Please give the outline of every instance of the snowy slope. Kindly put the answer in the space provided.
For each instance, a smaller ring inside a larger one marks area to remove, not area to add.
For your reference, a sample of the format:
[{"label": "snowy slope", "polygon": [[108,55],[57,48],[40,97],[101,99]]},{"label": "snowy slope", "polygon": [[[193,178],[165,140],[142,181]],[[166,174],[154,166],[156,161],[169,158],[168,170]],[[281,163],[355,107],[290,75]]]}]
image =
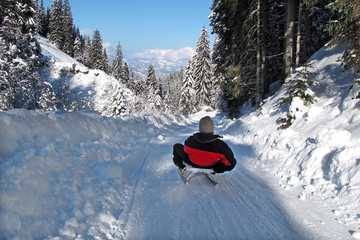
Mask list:
[{"label": "snowy slope", "polygon": [[307,107],[295,102],[289,107],[293,109],[300,109],[292,126],[285,130],[278,130],[277,119],[284,114],[284,109],[278,107],[280,99],[286,93],[283,88],[274,96],[266,101],[261,111],[252,113],[241,119],[250,133],[239,132],[236,128],[235,133],[241,135],[239,143],[255,146],[258,157],[252,164],[255,168],[260,167],[275,175],[280,187],[297,195],[298,199],[305,200],[320,201],[339,223],[347,225],[355,224],[358,231],[360,227],[360,118],[359,100],[354,98],[359,90],[359,86],[353,84],[354,77],[352,72],[343,72],[338,60],[342,54],[342,50],[335,47],[323,48],[309,59],[308,63],[312,66],[309,70],[316,73],[313,80],[319,83],[313,90],[317,99],[316,103]]},{"label": "snowy slope", "polygon": [[[285,93],[283,89],[267,100],[261,111],[252,113],[239,119],[228,119],[223,113],[203,111],[189,116],[155,115],[144,116],[133,114],[115,118],[106,118],[93,111],[71,112],[52,112],[17,110],[0,113],[0,239],[341,239],[360,238],[359,193],[359,111],[351,97],[355,88],[350,89],[352,76],[341,72],[340,64],[335,61],[341,52],[335,48],[321,50],[310,60],[318,74],[315,79],[322,84],[315,89],[318,101],[308,109],[304,108],[291,127],[285,130],[278,130],[276,121],[284,111],[277,106],[279,99]],[[202,176],[194,177],[188,186],[183,184],[172,161],[172,144],[183,141],[191,134],[197,131],[199,119],[206,115],[213,117],[217,133],[224,135],[224,139],[234,151],[238,164],[234,170],[218,176],[219,185],[214,186]]]},{"label": "snowy slope", "polygon": [[138,100],[135,94],[111,76],[100,70],[89,69],[66,54],[57,49],[55,45],[42,36],[38,36],[38,40],[41,48],[44,59],[47,63],[45,67],[41,69],[40,74],[51,83],[56,93],[61,95],[60,100],[63,94],[68,96],[67,110],[95,110],[104,113],[106,116],[106,107],[110,105],[109,99],[105,97],[107,91],[117,88],[116,84],[119,84],[123,90],[125,100],[128,104],[127,108],[132,111],[132,107]]}]

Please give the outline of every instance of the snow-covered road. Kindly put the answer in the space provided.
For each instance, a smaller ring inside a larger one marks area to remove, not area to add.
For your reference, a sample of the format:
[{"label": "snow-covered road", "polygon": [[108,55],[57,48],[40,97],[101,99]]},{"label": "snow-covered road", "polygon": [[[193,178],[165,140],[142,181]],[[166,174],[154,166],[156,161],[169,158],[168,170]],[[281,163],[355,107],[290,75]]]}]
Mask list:
[{"label": "snow-covered road", "polygon": [[219,184],[215,186],[202,176],[193,177],[189,185],[183,184],[172,161],[172,145],[176,142],[184,142],[184,138],[197,130],[197,123],[188,126],[169,131],[157,138],[152,140],[144,146],[140,146],[129,158],[128,166],[124,168],[126,172],[134,172],[135,176],[130,176],[126,182],[133,187],[123,213],[118,220],[124,224],[124,237],[128,239],[257,239],[300,239],[299,228],[292,225],[289,221],[286,213],[278,203],[276,197],[263,181],[255,177],[245,169],[242,163],[246,157],[251,157],[251,147],[238,147],[236,153],[239,163],[234,171],[218,176]]},{"label": "snow-covered road", "polygon": [[[0,153],[0,225],[1,239],[346,239],[349,235],[345,226],[338,223],[323,212],[327,212],[319,202],[301,200],[289,191],[280,188],[275,179],[259,168],[252,167],[256,157],[253,146],[239,144],[241,136],[236,136],[235,132],[247,132],[240,120],[235,121],[225,118],[223,114],[202,112],[188,117],[167,115],[151,116],[130,115],[115,119],[102,117],[93,112],[57,113],[47,113],[40,111],[15,110],[0,113]],[[206,113],[212,116],[217,127],[216,132],[224,135],[224,139],[234,151],[238,164],[233,171],[217,176],[219,184],[215,186],[202,175],[193,177],[188,185],[184,184],[172,162],[172,145],[177,142],[181,143],[198,129],[198,120]]]}]

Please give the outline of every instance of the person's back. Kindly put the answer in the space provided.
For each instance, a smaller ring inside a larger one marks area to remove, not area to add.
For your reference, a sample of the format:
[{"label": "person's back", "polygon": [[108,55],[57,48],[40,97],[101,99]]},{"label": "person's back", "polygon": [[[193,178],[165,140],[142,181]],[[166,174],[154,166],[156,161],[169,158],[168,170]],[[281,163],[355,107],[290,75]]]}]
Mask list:
[{"label": "person's back", "polygon": [[221,136],[214,135],[214,126],[213,121],[208,116],[201,119],[199,123],[199,132],[189,137],[185,142],[185,146],[181,144],[174,144],[174,158],[173,160],[176,166],[180,168],[184,168],[186,163],[194,167],[201,168],[212,168],[215,172],[220,173],[231,170],[235,167],[236,163],[236,159],[235,159],[232,151],[224,141],[220,140]]}]

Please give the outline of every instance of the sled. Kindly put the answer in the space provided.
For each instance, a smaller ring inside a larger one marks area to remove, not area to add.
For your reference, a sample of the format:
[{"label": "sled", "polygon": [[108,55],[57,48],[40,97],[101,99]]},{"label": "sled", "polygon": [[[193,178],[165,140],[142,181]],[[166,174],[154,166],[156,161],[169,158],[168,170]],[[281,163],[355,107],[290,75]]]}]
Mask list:
[{"label": "sled", "polygon": [[196,168],[187,166],[183,169],[178,168],[179,175],[180,175],[185,184],[187,184],[190,182],[190,178],[194,176],[199,174],[203,174],[207,179],[215,185],[219,184],[218,183],[216,180],[215,175],[216,173],[211,169],[206,169]]}]

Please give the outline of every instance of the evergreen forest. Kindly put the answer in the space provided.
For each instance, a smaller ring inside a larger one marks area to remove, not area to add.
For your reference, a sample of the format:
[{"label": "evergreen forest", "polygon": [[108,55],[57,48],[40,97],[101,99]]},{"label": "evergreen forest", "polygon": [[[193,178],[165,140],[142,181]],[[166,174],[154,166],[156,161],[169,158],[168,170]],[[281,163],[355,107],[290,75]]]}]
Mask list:
[{"label": "evergreen forest", "polygon": [[[139,79],[124,60],[120,40],[117,45],[115,59],[109,59],[99,29],[95,30],[92,37],[81,34],[73,20],[69,0],[53,0],[51,8],[45,9],[43,1],[29,0],[1,0],[0,8],[0,110],[5,111],[17,108],[53,110],[70,110],[58,87],[53,85],[39,73],[39,69],[46,66],[37,37],[41,35],[53,43],[57,48],[88,68],[101,70],[114,78],[114,87],[106,91],[110,106],[102,112],[106,115],[118,116],[124,113],[139,111],[145,108],[161,113],[191,114],[205,107],[222,110],[232,117],[239,117],[244,106],[260,108],[264,99],[281,85],[287,84],[289,88],[298,86],[299,82],[306,82],[303,92],[311,86],[311,77],[307,77],[306,73],[301,73],[303,77],[296,80],[289,80],[298,67],[306,65],[307,59],[319,49],[329,44],[339,44],[345,49],[341,60],[345,70],[352,70],[356,76],[360,71],[360,2],[353,0],[214,0],[208,3],[212,13],[209,17],[209,22],[204,24],[210,25],[215,38],[214,46],[210,46],[209,35],[205,25],[199,30],[200,34],[196,47],[196,53],[181,70],[158,78],[153,65],[149,64],[146,79]],[[124,102],[124,88],[129,90],[139,99],[137,103]],[[91,104],[84,104],[73,109],[92,109]]]}]

